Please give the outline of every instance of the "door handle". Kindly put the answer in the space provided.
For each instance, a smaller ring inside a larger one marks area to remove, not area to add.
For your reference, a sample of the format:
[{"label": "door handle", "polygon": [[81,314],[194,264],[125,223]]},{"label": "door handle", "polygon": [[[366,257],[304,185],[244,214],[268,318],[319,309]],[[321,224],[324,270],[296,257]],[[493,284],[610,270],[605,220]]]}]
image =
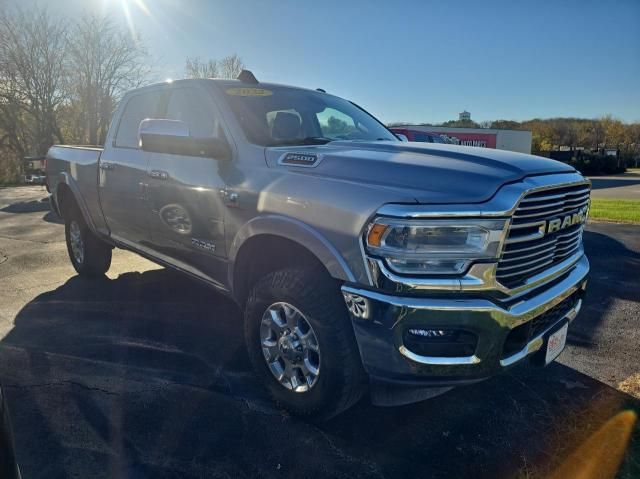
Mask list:
[{"label": "door handle", "polygon": [[139,199],[143,201],[145,201],[149,200],[148,191],[148,184],[144,183],[145,182],[140,182],[139,185]]},{"label": "door handle", "polygon": [[115,164],[107,162],[100,162],[99,167],[102,170],[111,170],[115,169]]},{"label": "door handle", "polygon": [[221,195],[226,206],[234,208],[239,206],[239,194],[234,191],[229,191],[226,188],[220,191]]},{"label": "door handle", "polygon": [[167,180],[169,176],[169,175],[166,171],[156,170],[152,170],[147,174],[152,178],[162,180]]}]

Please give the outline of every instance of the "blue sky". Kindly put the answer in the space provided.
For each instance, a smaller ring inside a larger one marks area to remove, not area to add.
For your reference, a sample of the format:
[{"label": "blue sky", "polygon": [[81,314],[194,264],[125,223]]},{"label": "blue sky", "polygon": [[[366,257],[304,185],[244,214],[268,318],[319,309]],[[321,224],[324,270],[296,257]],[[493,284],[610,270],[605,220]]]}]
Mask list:
[{"label": "blue sky", "polygon": [[105,11],[121,24],[127,25],[125,10],[129,11],[133,27],[143,37],[154,60],[158,79],[182,77],[185,57],[217,58],[237,52],[259,79],[316,88],[320,87],[356,102],[384,121],[439,122],[457,118],[457,113],[465,109],[471,112],[473,120],[542,118],[560,116],[595,117],[610,114],[625,121],[640,121],[640,0],[598,1],[585,0],[427,1],[296,1],[190,0],[2,0],[23,5],[41,3],[63,15],[78,15],[85,10]]}]

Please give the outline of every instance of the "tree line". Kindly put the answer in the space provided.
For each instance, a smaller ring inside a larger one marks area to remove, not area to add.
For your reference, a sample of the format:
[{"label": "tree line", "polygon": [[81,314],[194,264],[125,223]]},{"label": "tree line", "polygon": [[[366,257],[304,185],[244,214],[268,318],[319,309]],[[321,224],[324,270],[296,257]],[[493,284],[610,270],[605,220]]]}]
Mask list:
[{"label": "tree line", "polygon": [[[143,41],[107,17],[87,14],[72,20],[50,14],[47,8],[36,7],[28,10],[0,8],[0,183],[19,180],[22,158],[43,156],[52,144],[61,143],[99,145],[104,143],[112,115],[118,102],[127,90],[150,83],[154,78],[153,62]],[[521,122],[500,120],[477,123],[470,120],[445,122],[439,126],[521,129],[532,131],[532,149],[534,153],[563,149],[618,149],[628,165],[640,156],[640,123],[624,123],[610,116],[597,119],[563,118],[535,119]],[[184,76],[188,78],[235,78],[244,67],[240,56],[233,54],[221,59],[186,58]]]},{"label": "tree line", "polygon": [[[154,80],[153,62],[143,41],[105,16],[87,14],[73,20],[52,15],[48,9],[36,7],[32,9],[0,9],[0,183],[19,181],[23,157],[42,157],[51,145],[57,143],[100,145],[104,142],[115,107],[126,91],[150,83]],[[185,78],[216,77],[235,78],[244,66],[241,59],[235,54],[219,60],[202,60],[198,58],[186,58]]]},{"label": "tree line", "polygon": [[527,130],[532,132],[532,153],[541,153],[558,150],[572,150],[585,149],[595,151],[606,149],[616,149],[620,151],[620,156],[629,163],[640,157],[640,123],[625,123],[608,115],[597,119],[567,118],[535,119],[520,122],[508,120],[485,121],[480,123],[469,120],[454,120],[438,124],[422,123],[421,126],[437,126],[504,129]]},{"label": "tree line", "polygon": [[44,7],[26,11],[19,9],[4,11],[0,17],[0,177],[13,180],[20,169],[20,159],[26,156],[42,156],[53,143],[99,144],[104,141],[113,109],[124,92],[145,82],[150,71],[147,52],[142,44],[107,18],[93,15],[85,15],[74,21],[53,17]]}]

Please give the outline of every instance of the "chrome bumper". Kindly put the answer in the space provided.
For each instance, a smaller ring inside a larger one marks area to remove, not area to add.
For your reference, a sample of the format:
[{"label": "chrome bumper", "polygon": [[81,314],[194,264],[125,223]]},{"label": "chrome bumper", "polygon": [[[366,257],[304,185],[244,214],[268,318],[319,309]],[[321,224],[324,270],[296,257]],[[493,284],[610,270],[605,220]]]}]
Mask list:
[{"label": "chrome bumper", "polygon": [[526,357],[538,351],[543,346],[545,335],[560,321],[566,319],[570,322],[574,320],[581,308],[583,300],[580,298],[572,308],[560,319],[555,323],[544,330],[527,343],[525,347],[519,351],[505,358],[500,360],[500,365],[503,367],[508,367],[520,361]]},{"label": "chrome bumper", "polygon": [[[579,260],[552,284],[508,304],[481,298],[469,298],[459,294],[435,297],[418,297],[396,296],[347,285],[341,287],[351,315],[365,370],[374,377],[403,381],[415,381],[421,378],[448,381],[485,378],[494,374],[505,368],[513,365],[539,350],[543,346],[545,334],[561,321],[574,319],[582,305],[581,297],[586,287],[586,276],[589,270],[589,262],[584,254]],[[426,356],[417,354],[409,350],[403,342],[403,333],[409,328],[459,329],[473,332],[477,337],[476,353],[470,356],[450,357]],[[515,328],[547,312],[574,294],[579,296],[572,308],[556,321],[530,339],[522,349],[507,356],[503,355],[503,348],[508,334]]]}]

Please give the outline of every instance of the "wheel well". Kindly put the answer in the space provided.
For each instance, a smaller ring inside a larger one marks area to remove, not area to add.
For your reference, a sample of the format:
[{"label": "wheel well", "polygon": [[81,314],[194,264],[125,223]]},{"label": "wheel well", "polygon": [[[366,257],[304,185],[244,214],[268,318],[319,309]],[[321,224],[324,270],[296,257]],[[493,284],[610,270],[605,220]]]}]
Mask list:
[{"label": "wheel well", "polygon": [[296,242],[276,235],[262,234],[248,239],[241,247],[237,254],[233,274],[233,286],[234,296],[239,305],[244,305],[250,290],[257,281],[270,272],[289,267],[298,267],[306,269],[313,269],[318,268],[328,275],[330,274],[320,260],[307,248]]},{"label": "wheel well", "polygon": [[64,183],[60,183],[57,188],[56,197],[59,212],[61,217],[65,219],[70,211],[78,208],[78,205],[74,195],[71,189],[68,185]]}]

